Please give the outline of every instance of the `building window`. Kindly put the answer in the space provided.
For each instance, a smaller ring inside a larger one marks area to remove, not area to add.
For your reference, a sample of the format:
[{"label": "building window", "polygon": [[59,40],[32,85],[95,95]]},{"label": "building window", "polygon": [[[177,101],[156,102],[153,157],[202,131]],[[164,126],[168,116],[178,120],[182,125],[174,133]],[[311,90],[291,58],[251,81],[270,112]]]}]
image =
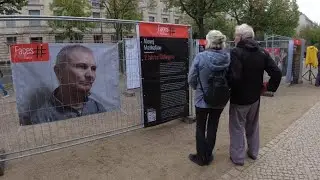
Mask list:
[{"label": "building window", "polygon": [[[93,12],[92,15],[93,18],[101,18],[101,13],[99,12]],[[95,26],[97,27],[101,27],[102,23],[100,22],[95,22]]]},{"label": "building window", "polygon": [[[41,21],[39,20],[30,20],[29,23],[30,26],[41,26]],[[40,10],[29,10],[29,15],[40,15]]]},{"label": "building window", "polygon": [[10,52],[9,48],[10,50],[10,45],[16,44],[17,42],[17,37],[7,37],[6,40],[6,44],[8,48],[7,50],[8,54]]},{"label": "building window", "polygon": [[179,24],[179,19],[175,19],[175,24]]},{"label": "building window", "polygon": [[17,37],[8,37],[7,36],[6,41],[8,45],[15,44],[17,43]]},{"label": "building window", "polygon": [[94,43],[103,43],[103,36],[101,35],[93,35],[94,41]]},{"label": "building window", "polygon": [[100,1],[102,0],[91,0],[92,7],[95,8],[100,8]]},{"label": "building window", "polygon": [[30,39],[30,43],[42,43],[43,42],[43,38],[41,37],[31,37]]},{"label": "building window", "polygon": [[168,13],[169,12],[169,8],[166,6],[162,9],[164,13]]},{"label": "building window", "polygon": [[81,34],[77,34],[79,33],[75,34],[73,38],[71,40],[70,38],[70,43],[83,43],[83,37],[85,37]]},{"label": "building window", "polygon": [[[16,27],[16,21],[14,20],[10,21],[12,20],[8,21],[6,21],[6,27],[8,28],[12,28]],[[13,13],[9,13],[8,15],[15,15]]]},{"label": "building window", "polygon": [[58,35],[56,36],[55,37],[55,43],[63,43],[64,42],[64,38],[62,36]]},{"label": "building window", "polygon": [[111,35],[111,42],[113,42],[113,43],[117,42],[117,38],[116,35],[112,34],[114,35]]},{"label": "building window", "polygon": [[16,27],[16,21],[6,21],[6,27],[8,28],[12,28]]},{"label": "building window", "polygon": [[40,2],[40,0],[28,0],[28,5],[38,5]]},{"label": "building window", "polygon": [[162,18],[163,22],[164,23],[168,23],[168,21],[169,23],[168,18]]},{"label": "building window", "polygon": [[149,22],[155,22],[155,17],[151,16],[149,16]]},{"label": "building window", "polygon": [[101,13],[99,12],[93,12],[92,15],[93,18],[101,18]]}]

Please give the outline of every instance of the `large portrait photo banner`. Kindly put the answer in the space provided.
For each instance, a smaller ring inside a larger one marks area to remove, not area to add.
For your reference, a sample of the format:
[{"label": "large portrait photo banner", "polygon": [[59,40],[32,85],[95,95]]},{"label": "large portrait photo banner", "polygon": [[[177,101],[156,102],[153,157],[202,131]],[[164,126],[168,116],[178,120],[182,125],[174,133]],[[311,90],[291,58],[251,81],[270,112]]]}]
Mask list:
[{"label": "large portrait photo banner", "polygon": [[95,114],[113,111],[120,109],[119,76],[119,57],[117,44],[76,44],[54,43],[34,43],[30,44],[15,44],[10,47],[13,81],[16,93],[16,100],[19,117],[20,125],[30,125],[53,122]]}]

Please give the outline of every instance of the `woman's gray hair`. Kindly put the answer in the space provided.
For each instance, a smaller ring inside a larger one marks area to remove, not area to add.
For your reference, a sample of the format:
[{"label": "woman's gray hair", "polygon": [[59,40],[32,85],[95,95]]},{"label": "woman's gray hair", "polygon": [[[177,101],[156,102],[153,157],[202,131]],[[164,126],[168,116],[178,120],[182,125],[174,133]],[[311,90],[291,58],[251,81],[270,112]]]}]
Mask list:
[{"label": "woman's gray hair", "polygon": [[209,49],[224,49],[226,46],[226,36],[219,31],[217,30],[211,30],[211,32],[210,30],[206,36],[206,42],[207,40],[206,47],[204,48]]},{"label": "woman's gray hair", "polygon": [[252,40],[255,36],[255,34],[253,28],[247,24],[241,24],[243,25],[236,26],[235,31],[235,35],[237,36],[241,36],[242,39],[247,39],[252,38]]}]

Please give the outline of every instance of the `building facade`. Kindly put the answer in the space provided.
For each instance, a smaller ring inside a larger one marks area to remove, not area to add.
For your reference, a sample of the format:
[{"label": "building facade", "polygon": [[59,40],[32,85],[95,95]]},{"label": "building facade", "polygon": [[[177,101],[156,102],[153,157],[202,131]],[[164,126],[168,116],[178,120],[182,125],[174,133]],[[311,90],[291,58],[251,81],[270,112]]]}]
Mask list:
[{"label": "building facade", "polygon": [[305,28],[309,27],[313,27],[317,25],[317,24],[308,18],[305,14],[301,13],[299,17],[299,24],[296,30],[297,30],[297,34],[298,33]]},{"label": "building facade", "polygon": [[143,16],[143,21],[157,22],[168,23],[176,24],[180,24],[182,19],[182,14],[178,8],[168,8],[166,4],[160,0],[153,0],[154,5],[153,6],[149,4],[152,1],[148,0],[141,0],[140,2],[140,6]]},{"label": "building facade", "polygon": [[[69,40],[64,40],[60,38],[52,30],[49,26],[47,21],[33,20],[27,21],[0,21],[0,41],[2,42],[0,45],[0,62],[9,62],[9,45],[17,43],[46,42],[52,42],[50,43],[58,42],[60,43]],[[169,9],[165,5],[161,0],[152,0],[154,6],[149,6],[150,0],[140,0],[139,7],[144,21],[171,23],[179,24],[181,21],[182,15],[177,9],[173,8]],[[114,25],[110,24],[103,24],[98,22],[94,25],[97,27],[91,29],[78,39],[76,39],[76,42],[99,43],[116,41]],[[22,9],[21,14],[24,15],[43,15],[50,16],[54,14],[50,9],[50,4],[53,0],[29,0],[28,5]],[[89,0],[92,5],[92,18],[105,18],[105,9],[100,8],[100,0]]]}]

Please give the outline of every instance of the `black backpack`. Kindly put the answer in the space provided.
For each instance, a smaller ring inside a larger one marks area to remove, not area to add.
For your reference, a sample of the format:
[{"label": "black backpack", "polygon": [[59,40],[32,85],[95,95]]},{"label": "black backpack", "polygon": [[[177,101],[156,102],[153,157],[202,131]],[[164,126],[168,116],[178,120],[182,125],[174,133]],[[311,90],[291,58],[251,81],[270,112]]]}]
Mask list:
[{"label": "black backpack", "polygon": [[199,69],[198,68],[198,73],[199,81],[204,98],[204,101],[208,104],[214,107],[224,107],[228,102],[230,98],[230,89],[227,78],[227,73],[228,69],[227,69],[220,71],[212,72],[209,77],[208,80],[208,86],[209,84],[207,91],[204,91],[203,87],[201,82]]}]

